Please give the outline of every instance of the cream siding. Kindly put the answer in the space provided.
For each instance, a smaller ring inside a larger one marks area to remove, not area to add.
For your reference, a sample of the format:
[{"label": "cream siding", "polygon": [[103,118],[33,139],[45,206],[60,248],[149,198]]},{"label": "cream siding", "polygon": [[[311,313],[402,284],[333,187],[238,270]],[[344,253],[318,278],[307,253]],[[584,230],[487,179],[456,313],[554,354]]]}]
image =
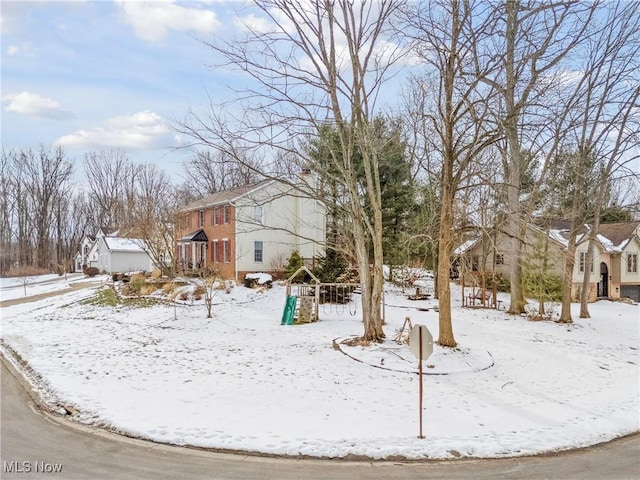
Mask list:
[{"label": "cream siding", "polygon": [[[640,243],[636,238],[632,238],[625,247],[621,255],[620,264],[620,279],[622,284],[628,283],[635,284],[640,284]],[[636,255],[636,272],[628,272],[628,255]]]},{"label": "cream siding", "polygon": [[[298,197],[287,193],[288,189],[283,185],[275,183],[247,195],[236,202],[236,271],[256,271],[273,270],[276,262],[286,261],[292,251],[297,250],[302,257],[310,258],[323,254],[323,249],[325,230],[325,210],[321,203],[309,198]],[[263,242],[263,262],[256,262],[254,258],[254,245],[257,240]],[[256,204],[262,206],[264,224],[257,223],[254,216]]]}]

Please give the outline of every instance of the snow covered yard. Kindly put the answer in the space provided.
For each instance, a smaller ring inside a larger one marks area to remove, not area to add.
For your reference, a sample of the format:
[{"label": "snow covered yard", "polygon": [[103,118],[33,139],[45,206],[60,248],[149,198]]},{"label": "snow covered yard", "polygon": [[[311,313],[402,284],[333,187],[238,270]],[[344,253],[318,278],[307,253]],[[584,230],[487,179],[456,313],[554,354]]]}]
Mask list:
[{"label": "snow covered yard", "polygon": [[80,273],[72,273],[65,276],[53,274],[20,277],[0,278],[0,300],[4,301],[53,292],[69,287],[73,283],[94,280]]},{"label": "snow covered yard", "polygon": [[369,347],[349,347],[338,342],[363,332],[358,316],[349,314],[356,306],[320,307],[320,323],[282,327],[280,323],[286,295],[281,285],[261,293],[239,286],[216,297],[212,319],[207,319],[203,301],[178,306],[158,305],[142,308],[88,304],[81,301],[96,292],[85,290],[2,309],[2,340],[32,367],[43,387],[50,391],[49,400],[77,411],[77,420],[107,426],[128,434],[174,444],[281,454],[335,457],[362,455],[374,458],[441,458],[521,455],[593,444],[640,430],[640,306],[603,301],[589,305],[593,319],[577,319],[577,306],[573,325],[529,321],[497,311],[454,307],[454,332],[460,348],[451,351],[434,345],[434,353],[425,363],[424,439],[418,439],[418,391],[417,362],[406,347],[392,341],[406,316],[427,326],[437,339],[437,312],[416,310],[436,306],[434,301],[411,302],[395,290],[386,293],[387,342]]}]

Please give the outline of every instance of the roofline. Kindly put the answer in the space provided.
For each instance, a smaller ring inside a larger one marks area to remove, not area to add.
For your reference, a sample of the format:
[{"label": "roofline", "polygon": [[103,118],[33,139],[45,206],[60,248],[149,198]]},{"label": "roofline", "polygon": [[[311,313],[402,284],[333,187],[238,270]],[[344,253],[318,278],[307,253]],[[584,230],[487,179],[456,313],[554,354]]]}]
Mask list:
[{"label": "roofline", "polygon": [[[136,238],[124,237],[101,237],[107,247],[108,251],[131,252],[142,252],[146,253],[147,252],[146,248],[141,245],[139,245],[135,242],[138,241],[144,243],[144,240]],[[107,238],[116,238],[120,240],[128,240],[133,243],[138,247],[137,249],[123,248],[115,248],[111,247],[107,241]]]},{"label": "roofline", "polygon": [[[231,204],[242,198],[259,190],[277,181],[276,179],[268,179],[257,183],[252,189],[248,191],[226,199],[222,201],[211,202],[195,207],[190,207],[192,208],[185,207],[179,210],[179,212],[190,212],[202,210],[203,208],[207,208],[215,206],[222,205]],[[224,193],[224,191],[214,192],[217,193]],[[227,190],[230,191],[234,190],[236,188]],[[238,186],[237,188],[242,188],[242,186]]]}]

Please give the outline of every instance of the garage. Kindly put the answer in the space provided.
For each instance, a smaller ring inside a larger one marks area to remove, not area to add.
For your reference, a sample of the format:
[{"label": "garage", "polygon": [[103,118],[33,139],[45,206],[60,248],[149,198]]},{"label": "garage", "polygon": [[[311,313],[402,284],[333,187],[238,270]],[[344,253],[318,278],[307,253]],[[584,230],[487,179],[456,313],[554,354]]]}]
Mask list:
[{"label": "garage", "polygon": [[640,285],[622,285],[620,288],[621,297],[627,297],[631,299],[636,302],[640,303]]}]

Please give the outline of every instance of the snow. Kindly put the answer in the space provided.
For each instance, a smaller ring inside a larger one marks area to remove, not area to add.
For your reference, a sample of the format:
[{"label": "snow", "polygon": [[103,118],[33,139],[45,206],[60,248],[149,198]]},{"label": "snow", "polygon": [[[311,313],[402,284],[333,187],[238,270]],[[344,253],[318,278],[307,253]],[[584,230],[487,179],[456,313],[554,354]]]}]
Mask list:
[{"label": "snow", "polygon": [[255,279],[259,285],[262,285],[269,282],[272,282],[273,279],[271,275],[266,273],[253,273],[249,274],[246,274],[245,277],[247,279]]},{"label": "snow", "polygon": [[143,240],[120,237],[114,237],[108,236],[103,238],[104,240],[110,250],[115,251],[127,251],[144,252],[145,250],[144,242]]},{"label": "snow", "polygon": [[[51,274],[34,276],[20,277],[0,278],[0,300],[2,301],[59,291],[62,289],[69,288],[71,284],[80,281],[91,281],[91,279],[80,273],[67,274],[67,278],[56,274]],[[25,281],[26,283],[26,295],[25,292]]]},{"label": "snow", "polygon": [[568,245],[568,240],[564,235],[565,230],[556,230],[553,229],[549,230],[549,237],[556,241],[562,245],[566,248]]},{"label": "snow", "polygon": [[573,305],[575,323],[535,322],[500,311],[460,308],[461,290],[453,285],[453,328],[459,347],[451,350],[434,345],[434,354],[424,362],[424,439],[419,439],[417,362],[406,345],[393,341],[405,318],[427,326],[436,340],[439,332],[435,300],[411,301],[391,286],[386,293],[386,341],[379,345],[350,347],[340,342],[363,333],[357,294],[350,305],[321,305],[319,323],[281,327],[280,323],[286,295],[284,286],[275,284],[271,290],[236,287],[215,297],[213,319],[207,319],[204,301],[190,301],[177,306],[164,304],[144,308],[95,306],[82,301],[96,293],[95,287],[1,309],[3,350],[17,352],[33,368],[32,380],[52,405],[65,405],[79,411],[75,419],[161,442],[293,456],[344,457],[350,454],[377,458],[434,458],[515,456],[582,447],[640,430],[640,306],[602,300],[589,306],[592,319],[577,319],[579,305]]},{"label": "snow", "polygon": [[480,238],[473,238],[466,241],[456,248],[454,250],[454,255],[462,255],[475,246],[480,240]]}]

